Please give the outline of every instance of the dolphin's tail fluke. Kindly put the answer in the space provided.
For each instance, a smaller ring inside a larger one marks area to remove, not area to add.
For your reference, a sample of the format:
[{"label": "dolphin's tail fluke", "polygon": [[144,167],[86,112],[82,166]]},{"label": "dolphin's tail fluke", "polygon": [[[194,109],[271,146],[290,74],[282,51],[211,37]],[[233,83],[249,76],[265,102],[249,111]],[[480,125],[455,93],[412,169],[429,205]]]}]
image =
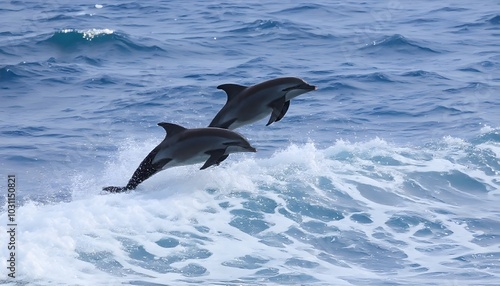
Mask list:
[{"label": "dolphin's tail fluke", "polygon": [[106,191],[112,193],[119,193],[124,192],[130,190],[132,190],[126,187],[122,187],[110,186],[109,187],[105,187],[104,186],[103,191]]},{"label": "dolphin's tail fluke", "polygon": [[129,191],[136,189],[137,185],[141,183],[144,179],[138,179],[137,176],[137,172],[138,174],[137,170],[135,174],[134,172],[134,175],[130,180],[128,184],[124,187],[118,187],[114,186],[104,187],[103,190],[111,193],[119,193]]},{"label": "dolphin's tail fluke", "polygon": [[[153,160],[157,153],[157,147],[150,152],[147,157],[143,160],[139,166],[135,171],[128,183],[125,187],[118,187],[114,186],[104,187],[103,190],[112,193],[119,193],[134,190],[141,183],[162,169],[161,168],[157,168],[152,164],[152,160]],[[168,162],[167,160],[162,166]]]},{"label": "dolphin's tail fluke", "polygon": [[128,191],[136,189],[137,186],[145,180],[152,176],[154,174],[158,172],[158,170],[153,167],[144,167],[141,165],[134,173],[132,177],[129,181],[126,187],[118,187],[114,186],[104,187],[103,190],[112,193],[119,193]]}]

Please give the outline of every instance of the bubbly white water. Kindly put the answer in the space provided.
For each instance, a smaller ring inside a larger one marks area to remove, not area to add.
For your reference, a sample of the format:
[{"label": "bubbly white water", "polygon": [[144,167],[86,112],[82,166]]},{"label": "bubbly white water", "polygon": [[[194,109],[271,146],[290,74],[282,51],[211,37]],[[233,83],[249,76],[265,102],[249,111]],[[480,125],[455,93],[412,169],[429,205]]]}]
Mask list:
[{"label": "bubbly white water", "polygon": [[[83,174],[72,178],[73,199],[68,202],[42,203],[28,202],[18,208],[18,276],[21,281],[43,285],[113,285],[123,283],[143,285],[195,283],[199,281],[224,284],[295,283],[335,285],[373,283],[435,283],[439,285],[459,285],[464,280],[473,281],[478,278],[498,278],[499,235],[498,208],[500,198],[498,169],[488,163],[498,164],[498,143],[484,142],[475,146],[462,140],[449,137],[429,148],[396,147],[379,138],[362,143],[338,141],[329,148],[319,149],[312,143],[293,145],[275,153],[269,158],[258,158],[242,153],[219,167],[201,171],[195,166],[173,168],[161,172],[142,184],[136,191],[120,194],[102,194],[100,188],[111,183],[125,183],[136,166],[129,161],[150,151],[153,142],[139,144],[131,143],[122,146],[115,161],[109,163],[100,175]],[[1,255],[6,258],[7,248],[1,247]],[[3,270],[8,266],[3,259],[0,264]],[[0,221],[8,219],[3,211]],[[3,224],[0,233],[7,232]]]}]

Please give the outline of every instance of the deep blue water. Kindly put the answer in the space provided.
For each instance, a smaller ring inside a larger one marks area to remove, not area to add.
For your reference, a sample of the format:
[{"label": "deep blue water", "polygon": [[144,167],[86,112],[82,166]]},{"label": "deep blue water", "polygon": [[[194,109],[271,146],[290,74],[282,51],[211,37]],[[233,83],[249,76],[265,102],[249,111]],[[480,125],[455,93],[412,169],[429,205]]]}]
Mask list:
[{"label": "deep blue water", "polygon": [[[8,279],[5,259],[1,259],[1,282],[35,285],[201,285],[500,285],[500,4],[490,0],[477,5],[469,1],[367,2],[321,1],[314,4],[291,1],[223,1],[158,1],[134,2],[9,1],[0,6],[0,177],[15,173],[18,183],[18,278]],[[259,151],[255,154],[233,154],[219,166],[202,171],[196,165],[165,170],[127,194],[107,195],[100,191],[103,186],[125,184],[142,159],[165,137],[157,122],[172,122],[188,127],[205,127],[225,102],[227,96],[215,87],[224,83],[252,84],[282,76],[299,76],[319,89],[295,98],[282,121],[265,127],[266,119],[238,129]],[[6,191],[1,196],[0,233],[6,234]],[[7,257],[6,236],[1,236],[1,257]]]}]

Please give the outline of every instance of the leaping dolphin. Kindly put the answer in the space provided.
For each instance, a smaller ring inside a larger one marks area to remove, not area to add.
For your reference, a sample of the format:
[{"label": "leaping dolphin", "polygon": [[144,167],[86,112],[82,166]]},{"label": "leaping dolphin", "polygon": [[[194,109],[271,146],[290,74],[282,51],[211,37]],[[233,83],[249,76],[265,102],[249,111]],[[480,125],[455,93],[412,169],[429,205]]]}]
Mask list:
[{"label": "leaping dolphin", "polygon": [[178,125],[170,123],[158,123],[158,125],[164,128],[167,134],[164,140],[149,153],[136,170],[125,187],[116,187],[112,186],[103,188],[104,191],[113,192],[122,192],[135,189],[141,183],[153,175],[160,171],[168,168],[205,162],[201,169],[202,170],[214,165],[218,165],[227,158],[230,153],[243,152],[257,152],[241,134],[226,129],[211,127],[204,128],[188,129]]},{"label": "leaping dolphin", "polygon": [[283,77],[266,81],[249,87],[236,84],[227,84],[219,85],[217,88],[225,91],[227,95],[227,102],[210,123],[209,127],[217,127],[231,129],[231,130],[239,127],[259,120],[269,115],[270,117],[267,126],[282,119],[286,113],[290,104],[290,100],[302,94],[316,89],[316,86],[310,85],[301,79],[294,77]]}]

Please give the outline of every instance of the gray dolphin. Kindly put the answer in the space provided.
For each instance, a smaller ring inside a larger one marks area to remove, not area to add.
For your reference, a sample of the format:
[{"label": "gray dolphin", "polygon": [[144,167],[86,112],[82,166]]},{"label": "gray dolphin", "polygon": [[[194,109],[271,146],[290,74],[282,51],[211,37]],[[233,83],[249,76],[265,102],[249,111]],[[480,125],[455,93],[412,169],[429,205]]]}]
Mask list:
[{"label": "gray dolphin", "polygon": [[178,125],[170,123],[158,123],[158,125],[164,128],[167,134],[164,140],[149,153],[136,170],[125,187],[116,187],[112,186],[103,188],[104,191],[113,192],[122,192],[135,189],[141,183],[153,175],[160,171],[168,168],[205,162],[201,169],[202,170],[213,165],[218,165],[227,158],[230,153],[243,152],[257,152],[241,134],[226,129],[211,127],[204,128],[188,129]]},{"label": "gray dolphin", "polygon": [[217,88],[225,91],[227,95],[227,102],[210,123],[209,127],[216,127],[232,129],[257,121],[269,115],[271,116],[266,126],[267,126],[282,119],[286,113],[290,104],[290,100],[302,94],[316,89],[316,86],[310,85],[301,79],[294,77],[283,77],[266,81],[249,87],[236,84],[227,84],[219,85]]}]

